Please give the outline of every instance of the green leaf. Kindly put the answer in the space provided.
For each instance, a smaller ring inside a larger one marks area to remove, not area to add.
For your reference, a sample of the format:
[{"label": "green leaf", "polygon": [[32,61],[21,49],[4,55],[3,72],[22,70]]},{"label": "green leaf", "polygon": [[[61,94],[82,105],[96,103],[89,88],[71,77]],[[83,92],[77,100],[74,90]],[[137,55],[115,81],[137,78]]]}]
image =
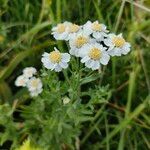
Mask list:
[{"label": "green leaf", "polygon": [[80,84],[82,85],[96,80],[101,77],[100,76],[99,74],[95,75],[91,75],[80,80]]}]

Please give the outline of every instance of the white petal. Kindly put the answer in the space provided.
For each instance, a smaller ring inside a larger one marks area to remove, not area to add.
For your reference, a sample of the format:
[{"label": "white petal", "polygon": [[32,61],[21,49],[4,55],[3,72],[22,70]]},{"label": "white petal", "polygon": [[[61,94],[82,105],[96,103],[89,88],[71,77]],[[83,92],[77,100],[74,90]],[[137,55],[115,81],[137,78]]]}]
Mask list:
[{"label": "white petal", "polygon": [[89,60],[90,60],[90,57],[88,56],[86,56],[82,58],[81,61],[83,63],[84,63]]},{"label": "white petal", "polygon": [[96,70],[100,68],[100,64],[99,61],[95,61],[93,67],[92,65],[92,70]]},{"label": "white petal", "polygon": [[115,56],[115,54],[114,49],[111,49],[106,52],[111,56]]},{"label": "white petal", "polygon": [[42,57],[41,60],[42,63],[49,62],[50,61],[49,58],[45,57]]},{"label": "white petal", "polygon": [[55,68],[56,64],[50,62],[47,62],[43,63],[43,64],[45,68],[53,70]]},{"label": "white petal", "polygon": [[60,62],[59,65],[63,68],[67,68],[68,66],[69,65],[65,62]]},{"label": "white petal", "polygon": [[119,48],[114,48],[115,56],[121,56],[121,49]]},{"label": "white petal", "polygon": [[59,34],[58,33],[54,34],[54,38],[58,40],[65,40],[67,37],[68,33],[66,32]]},{"label": "white petal", "polygon": [[128,43],[126,43],[122,48],[121,50],[122,54],[126,55],[130,50],[131,45]]},{"label": "white petal", "polygon": [[76,48],[71,48],[69,51],[69,52],[71,55],[75,55]]},{"label": "white petal", "polygon": [[99,32],[94,32],[93,35],[94,38],[98,39],[102,39],[103,37],[103,35]]},{"label": "white petal", "polygon": [[101,24],[102,30],[103,31],[107,30],[106,29],[106,26],[103,24]]},{"label": "white petal", "polygon": [[58,72],[60,72],[62,69],[60,65],[58,63],[55,67],[55,71]]},{"label": "white petal", "polygon": [[45,57],[49,57],[49,53],[45,52],[44,53],[42,56]]},{"label": "white petal", "polygon": [[78,50],[78,53],[79,57],[84,57],[88,54],[90,47],[89,43],[88,45],[87,43],[86,45],[82,47],[82,48]]},{"label": "white petal", "polygon": [[86,35],[90,35],[92,32],[92,31],[89,27],[85,27],[83,31]]},{"label": "white petal", "polygon": [[95,60],[90,59],[89,61],[85,62],[85,66],[89,68],[92,68],[95,62],[93,61]]},{"label": "white petal", "polygon": [[69,62],[70,60],[70,54],[66,53],[63,53],[62,56],[62,61],[65,62]]},{"label": "white petal", "polygon": [[104,51],[100,60],[100,63],[104,65],[107,65],[109,60],[110,60],[110,56],[105,52]]},{"label": "white petal", "polygon": [[104,42],[105,45],[110,46],[112,47],[113,45],[112,41],[109,39],[105,39]]}]

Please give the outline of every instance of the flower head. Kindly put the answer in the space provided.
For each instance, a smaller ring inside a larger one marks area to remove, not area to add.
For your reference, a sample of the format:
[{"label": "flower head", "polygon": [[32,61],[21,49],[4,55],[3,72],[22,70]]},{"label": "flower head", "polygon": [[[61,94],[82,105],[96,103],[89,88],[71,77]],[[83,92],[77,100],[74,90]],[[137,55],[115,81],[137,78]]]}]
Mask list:
[{"label": "flower head", "polygon": [[75,33],[79,31],[80,27],[79,25],[75,24],[69,24],[67,29],[69,33]]},{"label": "flower head", "polygon": [[15,82],[15,85],[19,87],[20,86],[25,87],[27,83],[28,79],[29,78],[27,78],[23,75],[19,75],[21,76],[18,76]]},{"label": "flower head", "polygon": [[76,24],[70,23],[72,24],[68,24],[67,27],[67,29],[68,35],[66,40],[70,40],[72,37],[73,36],[77,33],[80,32],[81,28],[82,27]]},{"label": "flower head", "polygon": [[107,37],[108,30],[106,30],[106,26],[103,24],[101,24],[97,21],[93,22],[93,23],[90,21],[87,22],[87,23],[83,25],[83,31],[88,34],[93,36],[96,40],[101,41],[105,38],[103,37]]},{"label": "flower head", "polygon": [[105,45],[107,45],[109,47],[108,50],[109,55],[114,56],[121,56],[122,54],[125,55],[130,51],[130,47],[131,47],[129,43],[125,41],[125,40],[122,35],[122,34],[117,35],[113,34],[109,34],[108,39],[107,37],[104,41]]},{"label": "flower head", "polygon": [[29,78],[36,74],[37,70],[33,67],[26,67],[23,71],[23,73],[25,77]]},{"label": "flower head", "polygon": [[73,55],[77,57],[79,57],[79,52],[82,47],[88,43],[92,42],[92,41],[88,35],[81,31],[79,32],[78,33],[73,35],[71,39],[69,40],[70,50],[71,51],[69,51],[71,55]]},{"label": "flower head", "polygon": [[32,96],[36,96],[41,93],[43,89],[42,88],[42,83],[40,79],[38,78],[32,77],[32,78],[28,80],[27,85],[29,92],[30,90],[30,95]]},{"label": "flower head", "polygon": [[70,60],[70,54],[66,53],[60,53],[60,51],[56,48],[53,49],[55,50],[49,53],[46,53],[46,52],[42,55],[42,59],[41,60],[45,68],[46,67],[48,69],[55,70],[57,72],[61,71],[63,69],[64,67],[64,69],[68,67],[68,63]]},{"label": "flower head", "polygon": [[85,63],[85,66],[92,69],[92,70],[96,70],[100,68],[100,64],[107,65],[110,58],[110,57],[105,50],[107,48],[105,48],[101,45],[97,43],[91,43],[93,44],[88,44],[84,46],[81,50],[79,54],[82,59],[81,60],[82,63]]},{"label": "flower head", "polygon": [[61,23],[54,27],[52,29],[53,32],[52,33],[55,39],[58,40],[67,40],[68,35],[68,31],[67,27],[72,24],[69,22],[63,22],[65,23]]}]

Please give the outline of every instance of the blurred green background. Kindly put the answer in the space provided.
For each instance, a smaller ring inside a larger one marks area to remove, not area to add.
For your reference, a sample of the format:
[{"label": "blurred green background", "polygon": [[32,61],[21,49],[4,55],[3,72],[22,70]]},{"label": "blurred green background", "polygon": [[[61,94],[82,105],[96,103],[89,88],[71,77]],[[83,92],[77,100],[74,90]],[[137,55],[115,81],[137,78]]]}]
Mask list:
[{"label": "blurred green background", "polygon": [[[149,106],[141,110],[139,108],[140,104],[145,104],[146,99],[149,99],[150,89],[150,10],[150,0],[0,0],[0,105],[4,104],[8,102],[13,105],[16,99],[27,99],[27,91],[19,89],[14,86],[14,82],[17,76],[21,74],[22,69],[27,66],[33,66],[39,69],[41,68],[41,62],[40,62],[42,51],[50,51],[55,45],[61,43],[55,41],[51,35],[51,27],[61,22],[68,21],[81,25],[89,20],[93,21],[97,20],[105,24],[111,32],[122,33],[127,41],[131,43],[132,46],[131,51],[128,55],[121,57],[112,59],[108,66],[104,69],[101,84],[104,85],[109,84],[113,94],[109,101],[108,110],[103,121],[96,122],[95,127],[91,129],[85,126],[85,130],[89,133],[83,140],[83,150],[87,147],[93,149],[100,149],[100,141],[94,136],[101,135],[98,128],[101,128],[101,131],[105,130],[107,134],[104,138],[105,146],[101,149],[111,150],[111,146],[118,143],[118,150],[127,149],[145,150],[150,148],[150,111]],[[128,119],[126,124],[121,124],[122,116],[134,111],[135,109],[140,111],[132,118],[133,126],[128,125]],[[113,128],[117,127],[122,130],[110,132],[108,128]],[[118,124],[114,124],[113,115],[118,120]],[[123,129],[126,125],[128,132]],[[91,143],[95,143],[95,147],[90,145]],[[116,138],[112,139],[112,137],[117,134]],[[138,113],[140,116],[136,117]]]}]

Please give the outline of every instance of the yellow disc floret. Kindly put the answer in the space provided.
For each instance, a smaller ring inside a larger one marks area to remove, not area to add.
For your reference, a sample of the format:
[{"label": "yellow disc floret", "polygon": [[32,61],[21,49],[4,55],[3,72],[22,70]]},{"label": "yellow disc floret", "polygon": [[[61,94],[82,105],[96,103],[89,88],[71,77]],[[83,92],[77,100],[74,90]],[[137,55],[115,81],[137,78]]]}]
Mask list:
[{"label": "yellow disc floret", "polygon": [[36,87],[34,88],[38,87],[39,81],[37,79],[33,79],[31,82],[32,87]]},{"label": "yellow disc floret", "polygon": [[92,29],[95,31],[101,31],[101,24],[97,23],[99,22],[94,22],[92,25]]},{"label": "yellow disc floret", "polygon": [[61,33],[65,32],[65,28],[66,28],[64,24],[58,24],[57,28],[57,32],[60,33]]},{"label": "yellow disc floret", "polygon": [[61,60],[61,53],[58,51],[54,51],[50,53],[49,56],[50,61],[54,63],[59,63]]},{"label": "yellow disc floret", "polygon": [[71,24],[70,26],[69,24],[69,32],[72,33],[77,32],[78,31],[80,27],[79,26],[75,24]]},{"label": "yellow disc floret", "polygon": [[101,53],[100,49],[96,48],[92,48],[89,53],[89,56],[91,59],[98,60],[101,58]]},{"label": "yellow disc floret", "polygon": [[81,47],[88,42],[88,38],[83,36],[81,36],[77,37],[77,39],[75,41],[75,43],[76,47],[80,48]]},{"label": "yellow disc floret", "polygon": [[112,40],[116,47],[121,47],[125,44],[125,40],[121,37],[114,37],[113,40]]}]

